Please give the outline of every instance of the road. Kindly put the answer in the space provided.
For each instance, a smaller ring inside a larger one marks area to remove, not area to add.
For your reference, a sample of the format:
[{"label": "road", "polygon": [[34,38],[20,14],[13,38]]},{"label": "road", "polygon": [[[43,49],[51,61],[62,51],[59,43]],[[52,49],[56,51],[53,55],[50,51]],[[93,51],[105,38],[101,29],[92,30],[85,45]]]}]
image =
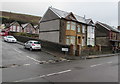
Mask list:
[{"label": "road", "polygon": [[[9,43],[5,42],[2,41],[2,65],[4,66],[2,69],[2,81],[5,82],[118,82],[118,56],[108,57],[92,59],[82,60],[77,60],[69,62],[47,63],[47,61],[58,59],[60,59],[41,51],[31,51],[24,49],[22,45],[17,44],[13,43]],[[41,61],[44,62],[46,61],[46,63],[42,64],[40,64]]]}]

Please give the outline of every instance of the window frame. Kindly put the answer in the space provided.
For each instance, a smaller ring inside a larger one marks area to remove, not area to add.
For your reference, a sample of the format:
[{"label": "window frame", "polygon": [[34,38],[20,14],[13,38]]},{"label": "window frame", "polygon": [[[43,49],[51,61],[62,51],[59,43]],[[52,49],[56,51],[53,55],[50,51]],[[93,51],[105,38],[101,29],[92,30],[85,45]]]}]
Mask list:
[{"label": "window frame", "polygon": [[[71,21],[67,21],[66,28],[66,30],[71,30],[76,31],[76,22]],[[68,29],[68,25],[69,23],[69,27]],[[73,28],[74,26],[74,30]],[[73,26],[73,27],[72,28],[72,26]]]}]

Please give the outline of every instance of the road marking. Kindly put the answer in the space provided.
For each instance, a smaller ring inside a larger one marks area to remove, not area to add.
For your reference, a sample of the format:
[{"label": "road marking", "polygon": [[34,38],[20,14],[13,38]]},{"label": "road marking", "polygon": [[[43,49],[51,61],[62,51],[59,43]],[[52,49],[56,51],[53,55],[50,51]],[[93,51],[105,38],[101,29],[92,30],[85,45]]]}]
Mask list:
[{"label": "road marking", "polygon": [[19,53],[23,53],[17,50],[17,49],[13,48],[13,49]]},{"label": "road marking", "polygon": [[50,76],[57,75],[64,73],[66,73],[71,71],[73,70],[66,70],[64,71],[59,72],[48,74],[39,76],[26,79],[15,81],[13,82],[23,82],[29,80],[40,78],[46,77]]},{"label": "road marking", "polygon": [[[89,67],[94,67],[105,64],[107,63],[102,63],[100,64],[92,65]],[[106,62],[109,64],[113,63],[111,60],[110,62]]]},{"label": "road marking", "polygon": [[29,56],[25,56],[35,61],[40,63],[42,61],[36,60],[36,59]]},{"label": "road marking", "polygon": [[110,63],[114,63],[112,61],[110,62],[106,62],[110,64]]},{"label": "road marking", "polygon": [[70,72],[72,70],[65,70],[67,71],[63,71],[56,73],[58,74],[67,73],[65,72]]},{"label": "road marking", "polygon": [[97,65],[92,65],[89,67],[95,67],[103,64],[95,64]]},{"label": "road marking", "polygon": [[24,64],[24,66],[29,66],[31,64]]}]

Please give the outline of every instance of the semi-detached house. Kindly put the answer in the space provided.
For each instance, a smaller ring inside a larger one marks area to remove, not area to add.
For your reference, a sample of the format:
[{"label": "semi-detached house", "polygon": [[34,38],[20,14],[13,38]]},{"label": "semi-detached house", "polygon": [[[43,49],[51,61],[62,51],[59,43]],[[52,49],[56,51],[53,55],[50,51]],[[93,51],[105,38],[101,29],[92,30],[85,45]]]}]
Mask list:
[{"label": "semi-detached house", "polygon": [[39,37],[40,39],[49,41],[63,44],[72,45],[70,44],[76,45],[81,44],[81,46],[85,46],[90,45],[95,46],[95,27],[93,21],[90,19],[85,19],[85,17],[82,17],[71,12],[68,12],[60,10],[55,8],[49,7],[45,14],[43,16],[40,21],[40,32]]}]

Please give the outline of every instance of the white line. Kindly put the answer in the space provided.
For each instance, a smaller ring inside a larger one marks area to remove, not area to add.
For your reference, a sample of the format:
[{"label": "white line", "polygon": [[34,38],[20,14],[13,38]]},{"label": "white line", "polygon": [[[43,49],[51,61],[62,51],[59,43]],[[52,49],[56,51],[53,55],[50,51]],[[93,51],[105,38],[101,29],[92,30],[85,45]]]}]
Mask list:
[{"label": "white line", "polygon": [[45,75],[47,76],[51,76],[56,74],[58,73],[52,73],[50,74]]},{"label": "white line", "polygon": [[67,73],[65,72],[70,72],[72,70],[68,70],[64,71],[58,72],[58,74]]},{"label": "white line", "polygon": [[25,56],[37,62],[42,62],[38,60],[36,60],[36,59],[29,56]]},{"label": "white line", "polygon": [[24,66],[27,66],[31,64],[29,64],[24,64]]},{"label": "white line", "polygon": [[34,77],[26,79],[15,81],[13,82],[23,82],[29,80],[40,78],[47,77],[45,76],[49,77],[48,76],[58,75],[64,73],[72,71],[70,70],[67,70],[59,72],[49,74],[43,75],[36,77]]},{"label": "white line", "polygon": [[95,67],[103,64],[95,64],[97,65],[92,65],[89,67]]},{"label": "white line", "polygon": [[114,63],[112,61],[110,62],[106,62],[109,63]]},{"label": "white line", "polygon": [[19,53],[23,53],[19,51],[17,51],[19,50],[12,48]]}]

